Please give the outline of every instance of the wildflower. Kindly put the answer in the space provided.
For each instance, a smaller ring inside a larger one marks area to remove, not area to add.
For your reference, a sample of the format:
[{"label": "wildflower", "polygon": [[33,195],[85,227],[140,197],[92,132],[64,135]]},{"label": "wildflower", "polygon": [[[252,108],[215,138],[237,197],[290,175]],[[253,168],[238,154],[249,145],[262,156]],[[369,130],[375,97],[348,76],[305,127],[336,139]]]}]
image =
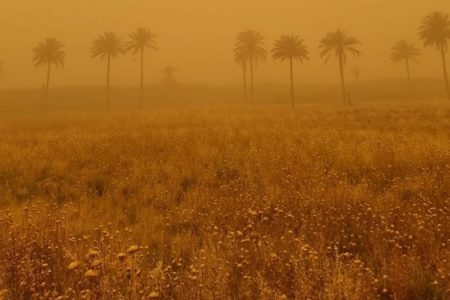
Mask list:
[{"label": "wildflower", "polygon": [[99,256],[100,253],[98,253],[100,252],[94,249],[89,249],[88,254],[87,253],[88,257],[95,257]]},{"label": "wildflower", "polygon": [[99,276],[99,275],[98,271],[90,269],[91,270],[89,270],[85,273],[85,277],[93,279],[94,278],[100,277]]},{"label": "wildflower", "polygon": [[101,264],[101,260],[97,259],[95,261],[94,259],[93,266],[95,267],[99,266]]},{"label": "wildflower", "polygon": [[130,246],[127,250],[127,253],[131,254],[136,253],[139,249],[140,248],[136,245],[134,245]]},{"label": "wildflower", "polygon": [[67,268],[69,270],[73,270],[79,267],[80,266],[80,262],[78,261],[74,261],[72,262],[71,262]]}]

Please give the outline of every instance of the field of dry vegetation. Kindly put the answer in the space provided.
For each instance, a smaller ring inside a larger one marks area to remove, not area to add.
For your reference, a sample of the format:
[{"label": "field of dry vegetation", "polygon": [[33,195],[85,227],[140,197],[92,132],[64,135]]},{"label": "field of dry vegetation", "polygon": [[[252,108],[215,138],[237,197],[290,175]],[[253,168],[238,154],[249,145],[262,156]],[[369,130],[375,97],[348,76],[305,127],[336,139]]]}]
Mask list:
[{"label": "field of dry vegetation", "polygon": [[143,114],[61,115],[2,118],[0,124],[0,299],[356,299],[450,299],[450,109],[441,107],[329,110],[298,109],[294,112],[280,108],[218,108],[178,109],[172,108]]}]

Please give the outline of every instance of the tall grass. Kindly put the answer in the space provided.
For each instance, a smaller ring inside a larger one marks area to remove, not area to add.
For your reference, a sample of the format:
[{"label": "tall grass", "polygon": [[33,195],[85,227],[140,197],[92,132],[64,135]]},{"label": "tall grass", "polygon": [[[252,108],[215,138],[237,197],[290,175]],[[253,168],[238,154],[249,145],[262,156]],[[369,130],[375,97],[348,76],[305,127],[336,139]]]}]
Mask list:
[{"label": "tall grass", "polygon": [[163,109],[145,114],[91,115],[50,115],[46,117],[21,117],[4,119],[0,124],[0,297],[6,299],[450,299],[450,111],[446,108],[327,110],[318,111],[299,109],[294,112],[274,107],[249,109]]}]

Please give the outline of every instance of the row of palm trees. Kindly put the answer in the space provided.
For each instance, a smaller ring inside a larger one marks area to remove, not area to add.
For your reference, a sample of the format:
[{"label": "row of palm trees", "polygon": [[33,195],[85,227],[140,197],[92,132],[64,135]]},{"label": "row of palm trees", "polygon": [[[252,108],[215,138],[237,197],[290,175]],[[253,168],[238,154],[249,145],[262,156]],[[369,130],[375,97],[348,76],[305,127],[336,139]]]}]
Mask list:
[{"label": "row of palm trees", "polygon": [[[107,67],[106,80],[106,90],[105,109],[109,110],[111,61],[119,55],[129,52],[134,55],[139,55],[140,61],[140,107],[143,108],[144,92],[144,61],[146,49],[155,50],[156,44],[155,35],[149,30],[145,28],[139,28],[134,32],[130,34],[128,42],[124,43],[119,35],[113,32],[107,32],[100,35],[94,40],[91,51],[92,57],[106,60]],[[256,66],[267,59],[267,52],[264,46],[264,38],[261,33],[253,30],[248,30],[238,34],[234,51],[235,61],[242,67],[243,77],[244,97],[247,102],[254,103],[254,74]],[[342,92],[343,103],[350,103],[350,98],[347,91],[344,69],[349,55],[359,56],[363,53],[357,48],[362,44],[359,40],[342,30],[330,31],[320,42],[319,48],[321,57],[326,63],[334,56],[338,61]],[[443,12],[435,12],[425,17],[419,30],[419,36],[425,47],[436,47],[441,54],[447,95],[450,101],[450,92],[446,62],[446,55],[450,38],[450,18],[448,14]],[[289,35],[283,35],[273,43],[272,56],[276,61],[289,61],[291,105],[295,107],[294,72],[294,62],[298,61],[302,63],[310,59],[308,49],[303,40],[297,36]],[[47,69],[45,88],[44,108],[46,111],[49,90],[52,66],[59,67],[64,66],[65,56],[64,45],[56,39],[49,38],[40,43],[33,49],[34,53],[33,60],[36,66],[46,65]],[[412,81],[410,71],[410,61],[416,61],[421,54],[419,49],[413,44],[401,40],[392,48],[392,62],[406,61],[407,76],[412,92]],[[174,82],[173,73],[175,69],[168,67],[165,71],[167,85]],[[247,87],[250,80],[250,88]]]},{"label": "row of palm trees", "polygon": [[[257,64],[267,59],[267,52],[264,46],[264,38],[261,33],[253,30],[248,30],[238,34],[234,51],[235,60],[242,68],[244,97],[247,102],[254,103],[254,69]],[[350,104],[350,97],[347,91],[344,69],[349,55],[357,57],[363,53],[357,48],[362,43],[345,31],[339,29],[330,32],[321,40],[319,45],[320,55],[326,63],[334,56],[338,61],[342,92],[342,98],[344,103]],[[441,55],[447,96],[450,101],[450,93],[446,63],[446,55],[450,38],[450,18],[448,14],[443,12],[434,12],[424,18],[419,30],[419,36],[425,47],[436,47]],[[303,62],[309,60],[309,52],[303,40],[297,36],[291,35],[282,35],[274,44],[272,51],[272,59],[289,62],[290,82],[291,105],[295,107],[294,74],[294,61]],[[410,62],[416,60],[422,54],[415,45],[403,40],[397,43],[392,49],[391,61],[396,62],[404,61],[406,65],[406,72],[412,95],[413,87],[410,70]],[[248,78],[250,82],[250,93],[248,93]],[[359,77],[359,68],[355,76]]]},{"label": "row of palm trees", "polygon": [[[267,52],[264,47],[264,39],[261,33],[253,30],[249,30],[239,34],[236,41],[236,46],[234,50],[235,57],[235,61],[242,66],[243,74],[244,98],[252,104],[254,101],[254,68],[258,63],[267,59]],[[356,48],[361,43],[355,38],[351,36],[345,31],[338,29],[327,34],[320,42],[320,55],[327,62],[332,56],[336,56],[338,60],[341,79],[343,97],[344,101],[348,100],[345,81],[344,65],[346,64],[348,53],[358,57],[362,52]],[[294,62],[298,61],[302,63],[310,59],[308,50],[303,39],[293,35],[283,35],[275,41],[272,51],[272,57],[276,60],[285,61],[289,61],[290,79],[291,105],[295,107],[294,72]],[[248,68],[250,75],[250,96],[248,95],[247,80],[247,76]]]},{"label": "row of palm trees", "polygon": [[[140,107],[142,110],[144,97],[144,65],[145,49],[151,49],[156,50],[156,44],[155,35],[149,30],[145,28],[139,28],[130,34],[128,43],[123,43],[122,39],[117,33],[111,32],[107,32],[100,35],[94,40],[91,50],[91,54],[93,58],[97,57],[106,61],[107,65],[106,82],[106,91],[105,108],[109,111],[110,88],[111,60],[124,53],[129,52],[134,55],[139,55],[140,61]],[[36,66],[46,65],[47,69],[47,74],[44,95],[44,110],[47,110],[47,104],[49,91],[51,71],[52,66],[59,67],[63,67],[66,54],[64,50],[64,44],[53,38],[49,38],[38,44],[33,50],[34,54],[33,60]],[[174,82],[173,76],[174,68],[168,67],[163,71],[166,76],[166,81]]]},{"label": "row of palm trees", "polygon": [[110,82],[111,60],[119,55],[129,51],[134,55],[139,55],[140,61],[140,107],[143,108],[144,90],[144,56],[146,48],[157,50],[156,46],[155,35],[150,30],[143,28],[139,28],[129,36],[130,39],[128,45],[123,45],[120,37],[117,33],[111,32],[107,32],[99,36],[98,38],[94,40],[92,50],[92,57],[98,57],[107,61],[107,81],[106,104],[106,109],[109,110],[110,86]]}]

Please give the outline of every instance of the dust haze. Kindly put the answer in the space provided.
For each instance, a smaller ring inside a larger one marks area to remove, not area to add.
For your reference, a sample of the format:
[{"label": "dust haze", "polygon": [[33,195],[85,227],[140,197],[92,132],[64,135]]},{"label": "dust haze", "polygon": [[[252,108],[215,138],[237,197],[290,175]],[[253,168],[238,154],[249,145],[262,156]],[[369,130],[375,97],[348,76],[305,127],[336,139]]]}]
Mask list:
[{"label": "dust haze", "polygon": [[[56,69],[52,78],[52,86],[96,86],[104,84],[104,62],[90,57],[91,42],[100,34],[109,31],[118,32],[125,41],[131,32],[140,27],[148,28],[155,33],[158,50],[150,52],[146,59],[146,85],[159,84],[162,70],[169,65],[177,67],[178,81],[188,83],[201,83],[209,85],[239,85],[241,79],[239,66],[235,64],[232,54],[236,33],[253,28],[265,36],[265,47],[270,50],[275,39],[282,34],[299,35],[305,42],[311,54],[310,61],[296,68],[296,81],[307,84],[324,83],[334,83],[338,78],[334,61],[325,65],[319,55],[318,47],[320,40],[328,31],[340,28],[346,30],[361,41],[362,57],[348,61],[348,73],[357,66],[361,71],[361,80],[404,78],[404,69],[390,62],[390,49],[397,40],[405,39],[421,47],[417,34],[422,18],[433,11],[450,11],[450,3],[445,0],[420,1],[398,0],[337,1],[333,0],[239,0],[221,1],[199,0],[188,1],[178,0],[157,1],[141,0],[122,1],[118,0],[72,1],[42,0],[38,2],[21,0],[0,2],[0,59],[3,63],[3,73],[0,78],[0,88],[41,87],[44,83],[43,69],[34,67],[32,60],[32,50],[38,42],[48,37],[55,37],[66,45],[67,56],[64,69]],[[117,58],[113,64],[112,83],[121,86],[133,86],[137,83],[139,63],[135,57],[128,54]],[[425,49],[419,64],[414,64],[411,72],[415,78],[440,78],[441,72],[440,57],[434,49]],[[285,65],[269,59],[267,63],[261,64],[256,75],[257,82],[286,82],[288,78]]]},{"label": "dust haze", "polygon": [[258,299],[265,300],[391,300],[450,299],[450,71],[450,0],[14,0],[0,0],[0,300],[42,299],[135,300]]}]

